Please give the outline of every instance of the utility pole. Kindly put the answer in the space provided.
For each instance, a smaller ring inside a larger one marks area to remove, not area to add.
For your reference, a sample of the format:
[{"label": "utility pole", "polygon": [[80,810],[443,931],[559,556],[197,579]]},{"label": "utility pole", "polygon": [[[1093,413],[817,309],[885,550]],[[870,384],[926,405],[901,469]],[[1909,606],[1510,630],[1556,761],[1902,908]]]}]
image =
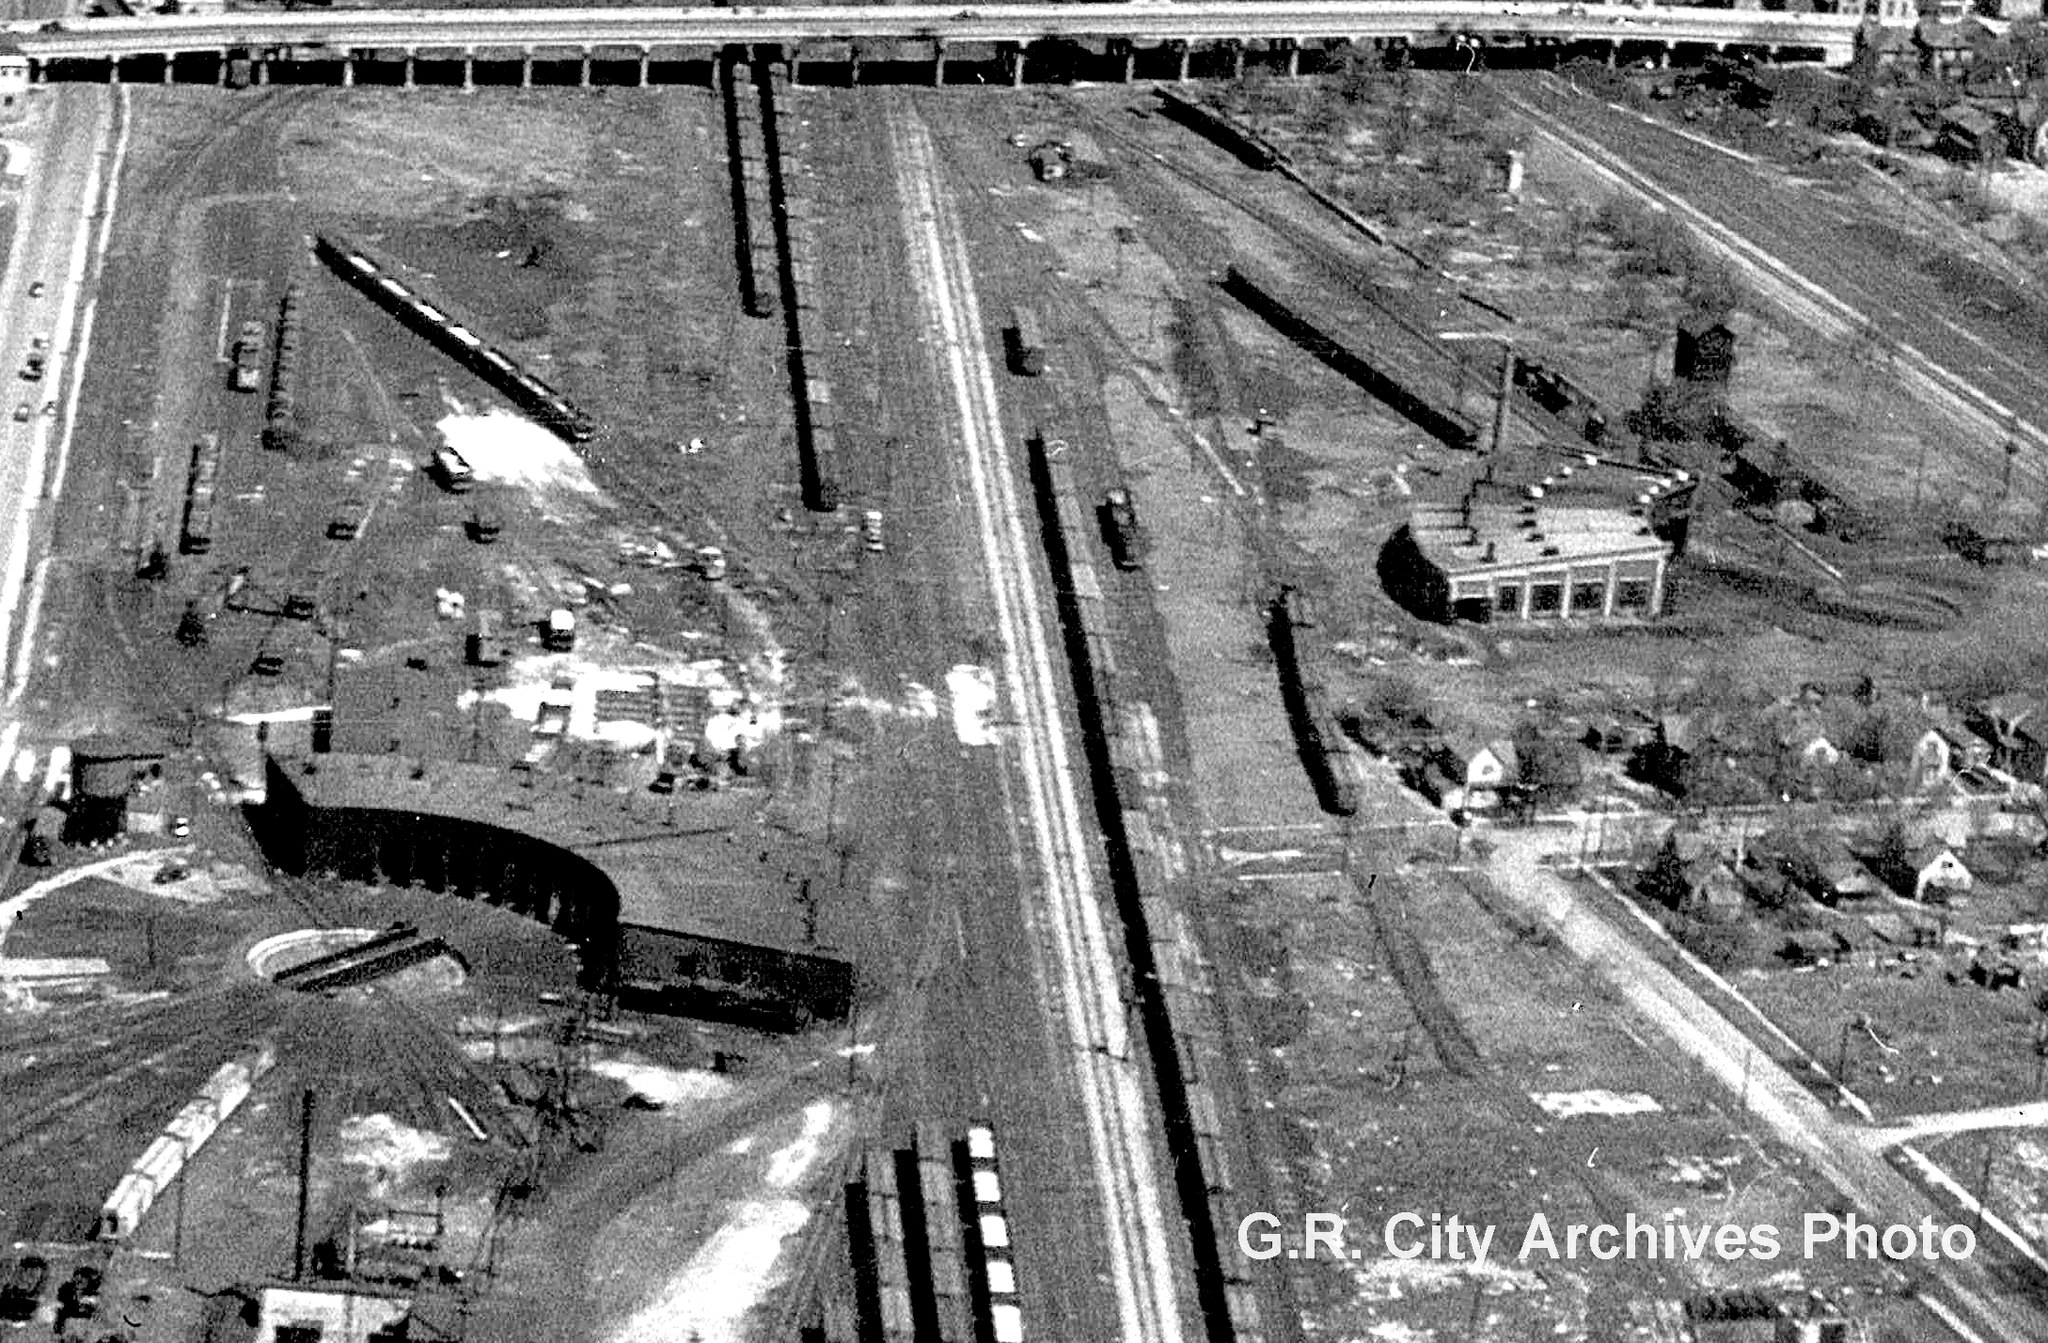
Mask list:
[{"label": "utility pole", "polygon": [[294,1257],[293,1280],[300,1283],[306,1281],[306,1257],[310,1210],[310,1174],[312,1159],[312,1125],[316,1093],[308,1087],[302,1095],[298,1176],[298,1199]]},{"label": "utility pole", "polygon": [[1973,1221],[1973,1238],[1982,1231],[1989,1191],[1989,1184],[1997,1149],[1988,1143],[1977,1184],[1976,1205]]}]

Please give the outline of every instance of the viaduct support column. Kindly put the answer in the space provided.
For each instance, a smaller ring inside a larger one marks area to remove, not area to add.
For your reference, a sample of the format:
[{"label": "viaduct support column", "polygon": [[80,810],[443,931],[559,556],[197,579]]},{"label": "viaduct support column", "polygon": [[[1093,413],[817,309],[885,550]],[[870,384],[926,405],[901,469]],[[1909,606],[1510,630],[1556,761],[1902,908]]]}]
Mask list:
[{"label": "viaduct support column", "polygon": [[1669,67],[1673,44],[1666,42],[1660,49],[1656,58],[1656,69],[1663,70]]},{"label": "viaduct support column", "polygon": [[270,60],[265,57],[255,60],[255,82],[259,87],[268,85],[270,81]]},{"label": "viaduct support column", "polygon": [[787,80],[792,87],[799,86],[801,82],[800,72],[801,68],[801,48],[800,43],[792,43],[788,49],[787,64]]},{"label": "viaduct support column", "polygon": [[161,81],[165,86],[174,83],[176,54],[167,52],[164,57],[161,77]]},{"label": "viaduct support column", "polygon": [[649,87],[651,82],[651,46],[642,46],[640,50],[638,77],[638,87],[643,88]]},{"label": "viaduct support column", "polygon": [[1020,44],[1011,52],[1011,79],[1012,87],[1021,87],[1025,81],[1027,64],[1027,49]]},{"label": "viaduct support column", "polygon": [[228,48],[219,49],[216,76],[216,86],[225,87],[227,80],[227,76],[230,54]]},{"label": "viaduct support column", "polygon": [[355,64],[353,52],[344,54],[342,70],[342,86],[346,88],[353,87],[355,83]]},{"label": "viaduct support column", "polygon": [[943,39],[934,38],[934,76],[933,83],[935,87],[942,86],[945,82],[946,54]]},{"label": "viaduct support column", "polygon": [[416,84],[416,54],[414,50],[408,49],[405,54],[403,70],[403,87],[409,90],[414,88]]},{"label": "viaduct support column", "polygon": [[475,88],[474,73],[475,56],[473,48],[464,48],[462,60],[463,81],[462,87],[464,92],[473,92]]},{"label": "viaduct support column", "polygon": [[533,48],[522,48],[521,63],[520,88],[525,89],[531,89],[533,82],[533,69],[534,57]]},{"label": "viaduct support column", "polygon": [[591,48],[587,47],[582,49],[579,76],[579,88],[588,89],[592,86],[592,71],[593,57]]},{"label": "viaduct support column", "polygon": [[857,87],[860,82],[860,73],[862,61],[862,50],[858,38],[848,43],[848,79],[849,87]]},{"label": "viaduct support column", "polygon": [[122,83],[121,66],[122,58],[119,54],[109,58],[109,72],[108,81],[110,85],[118,85]]},{"label": "viaduct support column", "polygon": [[1179,46],[1178,82],[1187,83],[1190,79],[1190,70],[1192,42],[1182,42]]},{"label": "viaduct support column", "polygon": [[1618,42],[1611,42],[1607,48],[1605,56],[1605,66],[1610,69],[1616,68],[1618,61]]},{"label": "viaduct support column", "polygon": [[1289,39],[1287,49],[1287,61],[1286,72],[1288,77],[1295,78],[1300,75],[1300,62],[1301,48],[1299,39]]},{"label": "viaduct support column", "polygon": [[1245,44],[1241,42],[1232,43],[1232,80],[1242,81],[1244,75],[1246,56]]},{"label": "viaduct support column", "polygon": [[1128,83],[1133,82],[1135,75],[1135,61],[1136,49],[1134,45],[1126,43],[1124,50],[1123,71],[1123,82]]}]

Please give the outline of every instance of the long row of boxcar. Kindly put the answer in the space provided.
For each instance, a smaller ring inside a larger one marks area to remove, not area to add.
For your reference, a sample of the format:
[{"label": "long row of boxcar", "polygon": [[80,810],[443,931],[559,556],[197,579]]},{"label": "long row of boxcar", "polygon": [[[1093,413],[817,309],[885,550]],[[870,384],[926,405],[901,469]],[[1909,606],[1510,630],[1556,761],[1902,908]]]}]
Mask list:
[{"label": "long row of boxcar", "polygon": [[984,1123],[969,1127],[965,1142],[975,1247],[975,1296],[994,1343],[1024,1343],[1016,1270],[1009,1231],[1009,1217],[1001,1183],[999,1158],[993,1129]]},{"label": "long row of boxcar", "polygon": [[1344,738],[1331,711],[1325,688],[1310,667],[1299,644],[1298,632],[1316,623],[1305,594],[1292,585],[1281,586],[1267,613],[1269,640],[1275,658],[1282,698],[1296,736],[1299,752],[1322,808],[1333,815],[1348,816],[1357,812],[1356,790],[1347,765]]},{"label": "long row of boxcar", "polygon": [[103,1204],[98,1231],[101,1240],[121,1240],[131,1236],[157,1199],[174,1183],[190,1160],[241,1105],[256,1084],[271,1070],[276,1061],[274,1044],[267,1039],[249,1053],[220,1067],[129,1169]]},{"label": "long row of boxcar", "polygon": [[295,451],[301,444],[302,436],[298,411],[301,287],[295,282],[287,286],[280,304],[270,392],[267,402],[265,426],[262,432],[263,447],[275,451]]},{"label": "long row of boxcar", "polygon": [[377,261],[365,249],[336,233],[317,237],[315,252],[336,274],[506,396],[551,431],[574,443],[586,442],[598,432],[596,422],[490,342],[421,295]]},{"label": "long row of boxcar", "polygon": [[[1096,529],[1076,478],[1076,450],[1036,430],[1028,443],[1032,479],[1080,721],[1117,914],[1124,924],[1125,949],[1174,1167],[1176,1188],[1187,1224],[1206,1336],[1214,1343],[1264,1343],[1256,1294],[1246,1280],[1241,1256],[1227,1252],[1216,1211],[1234,1195],[1223,1156],[1224,1140],[1212,1094],[1202,1083],[1190,1042],[1174,1019],[1174,1008],[1186,1008],[1210,1058],[1224,1058],[1202,1002],[1182,990],[1178,945],[1168,906],[1148,895],[1139,879],[1122,791],[1134,774],[1120,705],[1131,697],[1121,691],[1106,598],[1088,548]],[[1128,1044],[1120,1039],[1091,1043],[1121,1057]]]},{"label": "long row of boxcar", "polygon": [[838,507],[840,493],[836,411],[831,384],[822,374],[823,359],[817,342],[822,324],[815,320],[812,299],[819,260],[818,236],[811,204],[795,190],[797,163],[784,134],[787,120],[779,110],[778,94],[785,79],[780,63],[771,63],[757,80],[763,172],[772,224],[799,451],[803,502],[811,511],[830,512]]},{"label": "long row of boxcar", "polygon": [[1165,104],[1168,115],[1230,152],[1249,166],[1262,171],[1270,171],[1289,162],[1288,156],[1248,125],[1227,113],[1165,87],[1155,87],[1154,92]]}]

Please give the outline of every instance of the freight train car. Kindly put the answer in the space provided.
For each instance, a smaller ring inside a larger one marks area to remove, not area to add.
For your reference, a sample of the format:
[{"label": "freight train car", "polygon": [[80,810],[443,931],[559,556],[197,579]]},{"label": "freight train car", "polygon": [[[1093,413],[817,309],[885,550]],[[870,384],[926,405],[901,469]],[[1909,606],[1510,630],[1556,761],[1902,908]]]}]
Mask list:
[{"label": "freight train car", "polygon": [[217,1069],[192,1100],[173,1119],[130,1168],[102,1206],[97,1236],[104,1241],[119,1241],[131,1236],[158,1197],[168,1190],[190,1160],[242,1104],[255,1084],[275,1066],[275,1043],[265,1039],[257,1048]]},{"label": "freight train car", "polygon": [[1249,166],[1262,171],[1269,171],[1289,162],[1288,156],[1255,131],[1229,114],[1160,86],[1153,91],[1164,102],[1169,117],[1182,123],[1233,154]]},{"label": "freight train car", "polygon": [[297,401],[300,286],[295,283],[288,286],[280,303],[270,396],[266,408],[266,421],[261,440],[266,450],[291,451],[300,445],[301,435]]},{"label": "freight train car", "polygon": [[569,401],[476,333],[407,285],[357,245],[336,234],[322,234],[316,241],[316,254],[344,280],[514,402],[522,410],[567,441],[585,443],[597,433],[597,424]]},{"label": "freight train car", "polygon": [[218,436],[208,432],[193,446],[180,541],[180,552],[190,555],[208,554],[212,546],[219,451]]}]

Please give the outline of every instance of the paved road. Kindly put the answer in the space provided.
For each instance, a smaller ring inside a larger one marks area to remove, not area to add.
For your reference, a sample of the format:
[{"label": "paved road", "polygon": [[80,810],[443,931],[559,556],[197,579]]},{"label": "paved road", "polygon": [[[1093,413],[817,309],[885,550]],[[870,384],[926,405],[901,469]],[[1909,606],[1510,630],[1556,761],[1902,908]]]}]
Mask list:
[{"label": "paved road", "polygon": [[[53,408],[67,377],[67,358],[78,298],[77,282],[94,222],[91,218],[100,177],[94,165],[108,153],[114,133],[115,100],[108,90],[86,87],[56,89],[42,107],[43,133],[26,160],[27,176],[5,280],[0,280],[0,375],[9,391],[0,401],[0,505],[0,654],[11,653],[28,574],[34,562],[33,512],[46,487],[45,476],[58,422]],[[46,342],[47,370],[34,382],[20,376],[34,340]]]},{"label": "paved road", "polygon": [[1874,1150],[1927,1137],[1993,1129],[2048,1128],[2048,1102],[2037,1101],[2026,1103],[1917,1116],[1906,1122],[1857,1132],[1858,1139]]},{"label": "paved road", "polygon": [[[1746,1097],[1749,1111],[1787,1145],[1807,1156],[1826,1180],[1880,1222],[1918,1224],[1923,1215],[1948,1220],[1932,1202],[1863,1143],[1858,1129],[1843,1124],[1810,1092],[1761,1051],[1699,995],[1604,918],[1586,908],[1543,860],[1572,850],[1576,835],[1527,829],[1497,832],[1485,872],[1498,890],[1553,927],[1567,949],[1605,979],[1648,1021],[1732,1094]],[[1984,1262],[1999,1253],[1986,1239],[1979,1259],[1931,1267],[1930,1295],[1945,1300],[1987,1339],[2016,1340],[2048,1337],[2048,1318],[2038,1301],[2017,1300],[1992,1281]]]}]

